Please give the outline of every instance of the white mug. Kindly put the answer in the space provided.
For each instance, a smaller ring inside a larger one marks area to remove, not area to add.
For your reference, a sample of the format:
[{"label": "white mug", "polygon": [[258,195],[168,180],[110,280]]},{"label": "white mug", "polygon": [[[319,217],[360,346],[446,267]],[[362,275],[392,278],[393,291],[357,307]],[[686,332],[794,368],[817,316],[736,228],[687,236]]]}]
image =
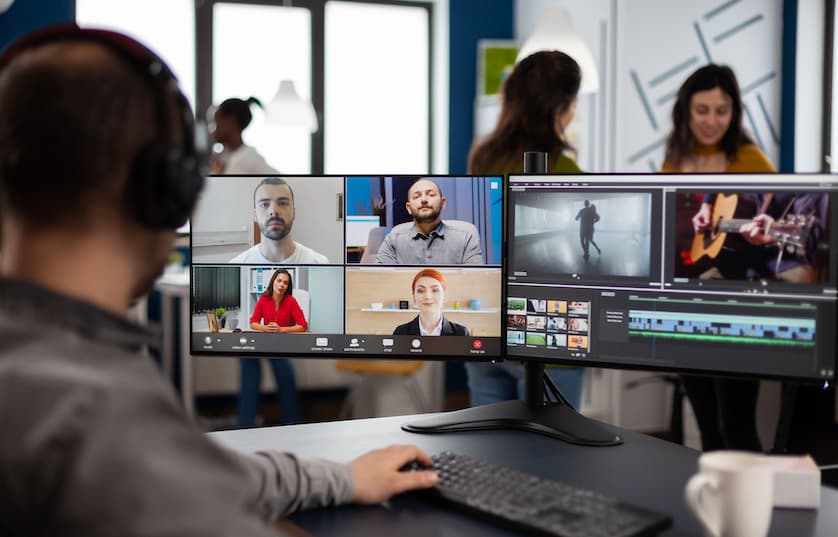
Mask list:
[{"label": "white mug", "polygon": [[690,479],[686,488],[686,499],[689,506],[705,527],[709,535],[716,537],[765,537],[769,530],[773,506],[773,472],[771,466],[760,454],[737,451],[716,451],[703,454],[699,459],[699,472]]}]

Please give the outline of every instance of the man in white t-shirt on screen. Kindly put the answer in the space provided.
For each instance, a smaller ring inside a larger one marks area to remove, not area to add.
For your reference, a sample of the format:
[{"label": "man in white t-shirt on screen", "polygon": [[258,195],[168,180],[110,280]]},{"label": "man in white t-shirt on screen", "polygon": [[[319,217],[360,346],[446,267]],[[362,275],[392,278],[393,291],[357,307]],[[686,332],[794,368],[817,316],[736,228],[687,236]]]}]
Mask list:
[{"label": "man in white t-shirt on screen", "polygon": [[230,260],[231,263],[280,264],[327,264],[329,261],[327,257],[293,240],[291,232],[295,216],[294,196],[291,187],[284,179],[276,177],[267,177],[261,181],[254,191],[254,218],[260,230],[262,241]]}]

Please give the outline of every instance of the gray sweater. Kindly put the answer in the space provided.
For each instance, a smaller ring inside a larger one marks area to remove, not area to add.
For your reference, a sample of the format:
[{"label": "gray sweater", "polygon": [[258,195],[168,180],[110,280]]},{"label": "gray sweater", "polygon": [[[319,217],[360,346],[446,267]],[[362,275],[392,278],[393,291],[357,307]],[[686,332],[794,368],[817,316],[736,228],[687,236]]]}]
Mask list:
[{"label": "gray sweater", "polygon": [[349,502],[353,493],[352,475],[347,465],[319,460],[304,460],[280,452],[237,453],[216,445],[183,413],[173,391],[154,363],[138,351],[150,336],[143,328],[91,305],[18,281],[0,278],[0,508],[0,535],[31,536],[260,536],[277,535],[271,525],[281,516],[300,509]]}]

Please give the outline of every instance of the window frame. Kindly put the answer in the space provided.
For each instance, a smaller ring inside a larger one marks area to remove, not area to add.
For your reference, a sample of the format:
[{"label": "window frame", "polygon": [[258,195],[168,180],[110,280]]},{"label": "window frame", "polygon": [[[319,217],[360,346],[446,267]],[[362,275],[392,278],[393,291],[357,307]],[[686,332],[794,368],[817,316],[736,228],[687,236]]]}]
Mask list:
[{"label": "window frame", "polygon": [[[196,115],[212,106],[213,54],[213,12],[216,3],[304,8],[311,12],[311,101],[318,115],[319,129],[311,135],[311,175],[323,175],[325,163],[325,132],[328,127],[328,118],[324,110],[325,96],[325,5],[331,0],[205,0],[195,2],[195,35],[196,65],[195,78],[196,82],[195,95]],[[339,0],[345,2],[421,8],[427,10],[428,22],[428,34],[427,38],[428,52],[427,78],[428,82],[428,111],[427,124],[428,128],[427,173],[431,173],[433,164],[434,124],[433,120],[434,102],[433,90],[434,86],[434,6],[432,1],[388,0]]]}]

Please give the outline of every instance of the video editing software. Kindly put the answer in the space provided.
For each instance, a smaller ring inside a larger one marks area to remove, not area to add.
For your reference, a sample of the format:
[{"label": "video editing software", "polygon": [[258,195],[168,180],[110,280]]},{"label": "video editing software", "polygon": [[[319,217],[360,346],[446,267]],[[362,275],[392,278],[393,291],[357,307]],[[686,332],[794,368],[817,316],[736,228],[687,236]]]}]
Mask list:
[{"label": "video editing software", "polygon": [[837,183],[834,177],[819,175],[772,175],[677,176],[655,175],[517,176],[509,177],[508,266],[506,316],[507,358],[549,362],[816,379],[834,377],[836,316],[836,238],[829,228],[836,220]]}]

